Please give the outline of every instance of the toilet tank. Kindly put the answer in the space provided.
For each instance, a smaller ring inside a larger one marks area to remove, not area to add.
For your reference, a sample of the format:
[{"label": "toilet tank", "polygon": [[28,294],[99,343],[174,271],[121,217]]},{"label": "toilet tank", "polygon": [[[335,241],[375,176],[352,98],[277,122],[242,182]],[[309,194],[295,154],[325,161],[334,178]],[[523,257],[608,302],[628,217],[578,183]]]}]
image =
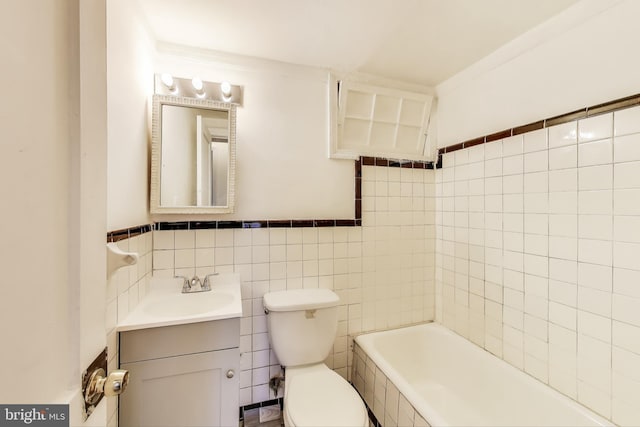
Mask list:
[{"label": "toilet tank", "polygon": [[273,349],[281,365],[286,367],[298,366],[323,362],[329,354],[333,345],[337,330],[337,306],[339,302],[338,295],[327,289],[297,289],[267,293],[263,296],[263,302],[267,317],[268,334]]}]

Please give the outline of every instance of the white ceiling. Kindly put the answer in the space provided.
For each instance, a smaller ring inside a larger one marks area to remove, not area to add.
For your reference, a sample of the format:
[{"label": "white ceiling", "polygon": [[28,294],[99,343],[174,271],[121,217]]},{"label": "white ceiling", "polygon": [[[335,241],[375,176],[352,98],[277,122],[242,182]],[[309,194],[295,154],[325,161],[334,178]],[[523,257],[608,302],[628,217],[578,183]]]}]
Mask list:
[{"label": "white ceiling", "polygon": [[341,72],[358,72],[432,87],[454,75],[513,39],[572,5],[579,0],[139,0],[140,8],[157,40],[216,51],[326,68]]}]

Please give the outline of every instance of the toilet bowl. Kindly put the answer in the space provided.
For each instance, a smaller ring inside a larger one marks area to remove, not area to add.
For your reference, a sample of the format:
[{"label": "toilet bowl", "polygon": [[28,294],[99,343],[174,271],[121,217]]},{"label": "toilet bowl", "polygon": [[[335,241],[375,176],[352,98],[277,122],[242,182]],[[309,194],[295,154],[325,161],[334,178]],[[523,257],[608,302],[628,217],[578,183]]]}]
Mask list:
[{"label": "toilet bowl", "polygon": [[285,426],[297,427],[310,426],[363,427],[368,425],[368,416],[364,403],[355,389],[343,378],[324,364],[334,342],[337,330],[337,306],[340,298],[332,291],[325,289],[302,289],[268,293],[264,295],[263,302],[267,318],[269,337],[274,352],[285,369],[284,407],[283,411]]},{"label": "toilet bowl", "polygon": [[285,378],[285,390],[283,414],[285,426],[315,426],[337,427],[350,426],[368,426],[368,418],[366,410],[359,395],[355,389],[337,373],[330,369],[324,364],[310,365],[312,366],[287,368]]}]

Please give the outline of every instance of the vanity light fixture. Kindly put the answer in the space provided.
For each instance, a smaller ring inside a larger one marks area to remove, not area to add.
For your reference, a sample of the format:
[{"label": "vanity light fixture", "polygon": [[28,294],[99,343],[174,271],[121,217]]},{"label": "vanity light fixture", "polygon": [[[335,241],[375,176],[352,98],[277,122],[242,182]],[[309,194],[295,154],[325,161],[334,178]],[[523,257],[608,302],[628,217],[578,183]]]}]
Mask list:
[{"label": "vanity light fixture", "polygon": [[174,77],[168,73],[163,73],[154,75],[154,93],[158,95],[167,95],[203,99],[235,104],[239,106],[243,106],[243,90],[242,86],[232,84],[228,81],[214,82],[204,81],[198,76],[191,78],[186,78]]}]

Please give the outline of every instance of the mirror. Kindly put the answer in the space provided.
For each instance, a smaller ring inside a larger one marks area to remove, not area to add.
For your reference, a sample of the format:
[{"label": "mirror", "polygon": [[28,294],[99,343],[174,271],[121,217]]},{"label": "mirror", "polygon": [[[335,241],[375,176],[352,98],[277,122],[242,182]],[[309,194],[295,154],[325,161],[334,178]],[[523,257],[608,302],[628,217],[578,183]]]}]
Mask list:
[{"label": "mirror", "polygon": [[233,104],[201,99],[159,95],[153,96],[151,184],[150,205],[151,213],[184,213],[195,214],[232,213],[234,206],[234,197],[236,117],[236,106]]}]

